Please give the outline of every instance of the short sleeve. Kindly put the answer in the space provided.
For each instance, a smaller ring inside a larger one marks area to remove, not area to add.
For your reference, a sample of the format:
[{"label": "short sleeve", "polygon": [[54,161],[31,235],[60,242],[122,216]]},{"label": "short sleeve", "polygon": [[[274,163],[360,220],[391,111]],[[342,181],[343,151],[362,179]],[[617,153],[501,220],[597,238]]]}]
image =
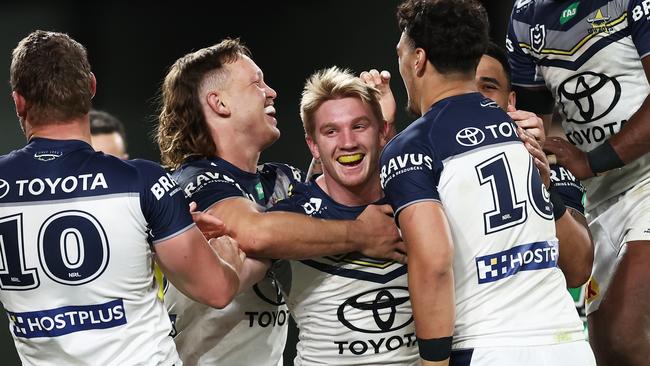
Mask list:
[{"label": "short sleeve", "polygon": [[134,160],[129,162],[136,167],[141,177],[143,187],[141,189],[141,208],[148,225],[154,244],[166,240],[179,234],[190,228],[194,224],[189,211],[188,203],[181,189],[170,175],[157,164],[143,160]]},{"label": "short sleeve", "polygon": [[650,29],[649,25],[650,19],[650,5],[644,0],[630,0],[628,4],[628,18],[630,34],[641,60],[650,53]]},{"label": "short sleeve", "polygon": [[174,177],[180,184],[188,200],[196,203],[198,211],[204,211],[208,209],[216,203],[228,198],[239,197],[247,198],[252,200],[253,198],[248,195],[244,189],[226,170],[208,169],[200,168],[202,169],[191,169],[192,173],[188,174],[190,168],[180,172],[175,172]]},{"label": "short sleeve", "polygon": [[439,201],[440,197],[437,189],[442,165],[436,162],[432,147],[424,141],[401,140],[398,135],[385,149],[381,157],[381,168],[380,175],[381,185],[387,200],[394,210],[396,220],[401,210],[412,204],[423,201]]},{"label": "short sleeve", "polygon": [[557,164],[550,165],[551,171],[551,190],[559,195],[566,206],[574,209],[584,214],[584,207],[585,189],[581,184],[569,170]]}]

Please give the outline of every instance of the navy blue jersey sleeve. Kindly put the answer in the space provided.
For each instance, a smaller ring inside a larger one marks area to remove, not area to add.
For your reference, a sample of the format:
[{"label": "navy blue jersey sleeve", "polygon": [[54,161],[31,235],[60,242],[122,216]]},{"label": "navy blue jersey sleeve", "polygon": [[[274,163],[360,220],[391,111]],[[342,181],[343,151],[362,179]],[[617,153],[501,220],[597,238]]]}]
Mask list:
[{"label": "navy blue jersey sleeve", "polygon": [[[537,73],[537,66],[534,58],[530,54],[532,46],[531,43],[531,31],[530,26],[526,21],[526,17],[528,13],[526,8],[518,8],[516,3],[510,19],[506,42],[506,44],[511,71],[512,84],[517,86],[528,87],[535,87],[544,86],[545,82],[541,75]],[[543,28],[532,29],[533,36],[541,32],[546,32]]]},{"label": "navy blue jersey sleeve", "polygon": [[630,33],[639,55],[641,59],[650,54],[650,28],[649,24],[650,20],[650,5],[647,0],[629,0],[628,7],[628,18]]},{"label": "navy blue jersey sleeve", "polygon": [[387,200],[394,210],[396,221],[401,210],[409,205],[422,201],[439,201],[440,197],[437,189],[443,165],[436,163],[436,158],[432,146],[421,135],[410,139],[400,135],[391,141],[384,150],[381,157],[381,170],[380,175],[381,185]]},{"label": "navy blue jersey sleeve", "polygon": [[562,200],[567,207],[570,207],[584,214],[584,207],[585,189],[581,184],[569,170],[557,164],[551,164],[551,190],[559,194]]},{"label": "navy blue jersey sleeve", "polygon": [[142,181],[141,198],[141,208],[148,225],[154,244],[172,237],[181,233],[189,228],[194,224],[189,211],[188,202],[184,196],[181,189],[167,172],[155,163],[143,160],[134,160],[129,163],[136,167],[140,175]]},{"label": "navy blue jersey sleeve", "polygon": [[234,178],[228,173],[224,171],[210,170],[201,169],[189,176],[175,176],[181,185],[189,201],[196,202],[198,210],[202,211],[206,210],[216,203],[225,199],[235,197],[240,197],[252,199]]}]

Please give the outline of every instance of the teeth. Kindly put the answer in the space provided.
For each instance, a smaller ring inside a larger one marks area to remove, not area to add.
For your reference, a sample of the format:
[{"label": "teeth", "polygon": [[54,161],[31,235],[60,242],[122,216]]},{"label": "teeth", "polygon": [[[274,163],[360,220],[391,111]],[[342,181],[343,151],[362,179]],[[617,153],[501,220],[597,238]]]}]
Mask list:
[{"label": "teeth", "polygon": [[265,114],[267,114],[271,115],[276,113],[276,111],[273,105],[268,105],[270,106],[266,106],[264,109]]},{"label": "teeth", "polygon": [[358,154],[347,155],[341,156],[337,158],[337,162],[344,164],[349,164],[354,163],[360,161],[363,157],[364,155],[360,153],[356,153]]}]

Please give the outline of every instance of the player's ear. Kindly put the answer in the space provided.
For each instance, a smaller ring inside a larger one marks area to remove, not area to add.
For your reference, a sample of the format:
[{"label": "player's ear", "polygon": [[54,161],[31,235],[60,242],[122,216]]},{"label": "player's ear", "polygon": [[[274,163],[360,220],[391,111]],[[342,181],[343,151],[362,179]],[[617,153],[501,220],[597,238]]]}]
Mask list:
[{"label": "player's ear", "polygon": [[91,99],[94,98],[95,94],[96,94],[97,82],[95,75],[91,72],[90,76],[91,76],[90,84],[91,98]]},{"label": "player's ear", "polygon": [[510,105],[516,108],[516,93],[513,91],[511,91],[508,95],[508,105]]},{"label": "player's ear", "polygon": [[12,98],[14,101],[16,113],[18,117],[23,118],[24,118],[26,114],[27,104],[25,99],[21,94],[16,91],[12,91]]},{"label": "player's ear", "polygon": [[380,123],[380,127],[379,131],[380,137],[380,147],[384,147],[388,141],[388,137],[390,126],[385,120],[381,120]]},{"label": "player's ear", "polygon": [[314,159],[320,159],[320,155],[317,144],[314,140],[310,135],[306,133],[305,135],[305,139],[309,149]]},{"label": "player's ear", "polygon": [[206,101],[210,109],[216,114],[222,117],[229,117],[231,113],[230,109],[227,104],[225,96],[222,92],[214,91],[210,91],[206,97]]},{"label": "player's ear", "polygon": [[424,73],[427,61],[427,57],[426,53],[424,49],[418,47],[418,48],[415,49],[415,59],[414,68],[415,74],[419,77],[423,75]]}]

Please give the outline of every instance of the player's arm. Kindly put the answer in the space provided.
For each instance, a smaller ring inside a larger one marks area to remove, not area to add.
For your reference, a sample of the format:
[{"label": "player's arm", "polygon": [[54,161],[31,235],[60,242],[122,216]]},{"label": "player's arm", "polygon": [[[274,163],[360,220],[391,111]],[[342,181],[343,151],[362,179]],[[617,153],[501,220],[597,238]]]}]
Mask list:
[{"label": "player's arm", "polygon": [[396,135],[395,123],[397,106],[390,85],[391,74],[385,70],[380,72],[374,68],[369,71],[365,71],[360,74],[360,78],[368,85],[375,87],[380,91],[381,95],[380,101],[379,101],[383,117],[387,125],[386,142]]},{"label": "player's arm", "polygon": [[[220,236],[219,238],[210,240],[210,244],[220,257],[226,258],[234,252],[231,247],[235,246],[240,253],[240,258],[244,258],[239,270],[237,271],[239,275],[239,285],[237,293],[238,294],[250,288],[255,284],[261,281],[266,275],[271,266],[271,261],[267,259],[258,259],[247,257],[244,252],[240,250],[238,244],[235,240],[228,236]],[[208,214],[204,214],[207,216],[212,216]]]},{"label": "player's arm", "polygon": [[257,205],[248,199],[237,197],[233,197],[218,202],[206,211],[219,218],[226,224],[228,234],[237,240],[242,249],[250,256],[264,258],[289,259],[300,259],[358,251],[372,257],[390,259],[402,262],[405,260],[403,253],[404,247],[396,227],[389,215],[393,212],[388,207],[371,205],[355,220],[325,220],[312,218],[301,214],[286,212],[260,212]]},{"label": "player's arm", "polygon": [[[194,300],[216,308],[223,308],[234,298],[239,286],[239,277],[237,271],[241,266],[241,262],[235,259],[230,264],[215,253],[197,227],[193,226],[187,230],[171,238],[155,243],[156,260],[165,276],[177,288],[187,296]],[[230,257],[234,259],[232,249],[228,253]]]},{"label": "player's arm", "polygon": [[564,275],[568,286],[573,288],[578,287],[586,283],[590,276],[594,257],[594,249],[589,229],[585,218],[579,211],[566,206],[565,211],[559,218],[556,218],[556,231],[560,248],[558,264]]},{"label": "player's arm", "polygon": [[[399,224],[406,243],[408,254],[408,285],[413,311],[420,352],[430,352],[435,356],[446,353],[447,357],[451,346],[451,338],[454,328],[455,306],[453,271],[453,247],[449,226],[441,204],[431,201],[426,201],[413,204],[403,209],[398,218]],[[448,365],[448,357],[439,362],[423,363],[433,365]],[[429,357],[434,360],[440,357]]]}]

